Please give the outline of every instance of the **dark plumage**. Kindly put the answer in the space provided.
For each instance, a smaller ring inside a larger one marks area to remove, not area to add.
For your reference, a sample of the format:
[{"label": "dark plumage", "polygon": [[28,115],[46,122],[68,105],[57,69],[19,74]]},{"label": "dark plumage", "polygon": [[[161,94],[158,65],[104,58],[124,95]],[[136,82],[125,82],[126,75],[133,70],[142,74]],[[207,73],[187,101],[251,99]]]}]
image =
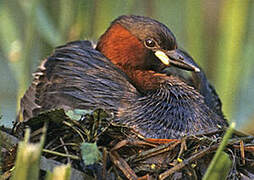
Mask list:
[{"label": "dark plumage", "polygon": [[192,58],[186,51],[182,50],[180,51],[196,66],[200,69],[200,72],[191,72],[191,76],[188,72],[175,67],[165,68],[162,73],[179,77],[182,81],[186,82],[189,85],[195,87],[196,91],[197,89],[201,95],[204,96],[206,105],[211,109],[216,112],[219,116],[224,117],[222,110],[222,104],[214,88],[209,82],[204,72],[195,62]]},{"label": "dark plumage", "polygon": [[[215,130],[221,127],[228,126],[222,114],[220,101],[212,86],[210,85],[202,71],[198,72],[199,69],[195,62],[184,52],[178,49],[175,38],[171,31],[164,25],[156,21],[149,18],[138,16],[121,16],[113,22],[109,28],[101,37],[95,50],[89,41],[80,41],[72,42],[57,48],[53,54],[44,61],[36,73],[33,83],[24,96],[21,101],[21,109],[20,113],[25,120],[36,115],[42,111],[60,107],[66,109],[89,109],[102,108],[114,113],[115,117],[114,121],[118,123],[125,124],[132,127],[147,137],[152,138],[179,138],[185,135],[195,134]],[[185,80],[175,73],[170,73],[167,75],[163,72],[166,67],[171,68],[171,64],[179,69],[195,71],[192,81]]]}]

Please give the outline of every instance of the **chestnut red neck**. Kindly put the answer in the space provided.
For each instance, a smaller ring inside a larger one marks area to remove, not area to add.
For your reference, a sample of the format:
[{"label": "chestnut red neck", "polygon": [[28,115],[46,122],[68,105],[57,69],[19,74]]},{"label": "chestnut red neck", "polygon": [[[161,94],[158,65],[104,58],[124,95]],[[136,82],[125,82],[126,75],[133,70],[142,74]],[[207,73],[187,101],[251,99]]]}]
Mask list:
[{"label": "chestnut red neck", "polygon": [[153,71],[148,71],[137,70],[133,71],[129,71],[127,74],[130,78],[135,86],[140,92],[145,93],[149,91],[151,91],[159,88],[161,84],[165,83],[167,79],[166,75],[164,74],[157,73]]},{"label": "chestnut red neck", "polygon": [[145,91],[155,89],[159,86],[159,82],[161,82],[161,77],[155,74],[155,72],[150,70],[152,65],[150,64],[152,58],[150,55],[148,50],[144,47],[143,43],[137,37],[133,35],[126,29],[120,24],[114,24],[101,36],[96,49],[98,50],[114,63],[116,66],[126,73],[131,80],[134,85],[141,91]]},{"label": "chestnut red neck", "polygon": [[113,62],[117,66],[122,69],[126,66],[138,69],[143,69],[146,64],[145,60],[146,52],[147,52],[143,44],[139,40],[120,24],[113,24],[101,37],[98,43],[97,48],[97,49]]}]

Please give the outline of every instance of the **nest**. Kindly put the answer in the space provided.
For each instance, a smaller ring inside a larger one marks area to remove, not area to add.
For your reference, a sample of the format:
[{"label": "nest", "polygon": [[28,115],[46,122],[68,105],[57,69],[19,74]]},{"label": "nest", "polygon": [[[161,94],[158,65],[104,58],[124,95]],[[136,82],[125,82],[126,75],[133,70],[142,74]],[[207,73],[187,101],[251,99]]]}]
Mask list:
[{"label": "nest", "polygon": [[[44,157],[63,163],[71,163],[73,168],[82,172],[89,177],[97,179],[195,179],[201,179],[204,175],[212,159],[222,140],[225,131],[219,131],[193,136],[187,136],[179,140],[161,140],[147,139],[131,128],[112,123],[113,116],[109,113],[100,109],[93,111],[84,111],[80,110],[68,111],[61,109],[57,109],[51,111],[45,112],[23,123],[19,123],[16,127],[15,135],[22,138],[25,127],[29,126],[32,130],[31,139],[32,142],[38,142],[40,136],[42,132],[42,127],[45,123],[47,127],[46,141],[43,152]],[[242,179],[247,177],[254,178],[254,137],[250,136],[244,136],[234,135],[229,141],[224,151],[229,157],[232,163],[227,179]],[[88,151],[91,144],[95,149]]]}]

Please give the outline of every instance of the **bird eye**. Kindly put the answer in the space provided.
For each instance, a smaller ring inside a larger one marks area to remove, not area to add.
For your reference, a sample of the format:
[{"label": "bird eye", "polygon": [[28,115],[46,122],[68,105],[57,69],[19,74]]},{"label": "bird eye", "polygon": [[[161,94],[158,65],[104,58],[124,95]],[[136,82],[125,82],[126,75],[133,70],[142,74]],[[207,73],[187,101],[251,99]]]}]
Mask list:
[{"label": "bird eye", "polygon": [[150,48],[155,47],[156,44],[154,40],[150,39],[146,39],[145,41],[145,45]]}]

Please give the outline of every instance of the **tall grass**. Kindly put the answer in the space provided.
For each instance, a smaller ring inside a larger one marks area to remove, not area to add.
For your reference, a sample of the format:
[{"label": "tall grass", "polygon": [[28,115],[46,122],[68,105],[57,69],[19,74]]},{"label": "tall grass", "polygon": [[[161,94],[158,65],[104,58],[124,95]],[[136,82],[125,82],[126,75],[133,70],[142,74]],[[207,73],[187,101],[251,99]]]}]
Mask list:
[{"label": "tall grass", "polygon": [[235,99],[238,92],[240,88],[240,83],[242,79],[241,71],[243,66],[246,62],[244,62],[242,56],[244,53],[245,49],[243,49],[244,45],[245,36],[246,30],[246,24],[248,12],[248,0],[243,1],[233,0],[225,0],[222,4],[221,10],[221,14],[219,24],[219,36],[217,50],[217,57],[216,55],[217,63],[217,70],[216,83],[218,91],[224,93],[221,93],[221,98],[224,104],[224,112],[227,114],[229,121],[232,117],[232,113],[235,109]]},{"label": "tall grass", "polygon": [[[247,56],[245,52],[254,49],[252,45],[244,48],[249,37],[254,34],[247,27],[254,24],[252,19],[247,18],[253,9],[252,1],[225,0],[220,3],[214,4],[201,1],[185,1],[181,0],[177,2],[171,0],[166,2],[159,0],[155,2],[151,1],[122,1],[118,0],[108,1],[83,1],[79,0],[72,2],[64,0],[48,1],[29,0],[31,1],[6,1],[1,6],[0,19],[0,51],[3,55],[5,63],[8,63],[14,75],[18,84],[17,103],[31,81],[31,72],[35,70],[35,67],[43,57],[49,55],[53,47],[64,43],[67,41],[79,39],[91,39],[96,40],[102,33],[113,19],[122,14],[133,14],[150,15],[168,25],[176,35],[180,46],[184,46],[195,59],[207,71],[209,76],[215,84],[223,103],[225,113],[230,120],[238,107],[234,100],[238,98],[238,92],[243,90],[238,82],[243,81],[253,74],[251,74],[241,77],[242,67],[251,68],[249,67],[251,57]],[[211,27],[210,21],[215,20],[213,31],[218,33],[209,32],[207,27]],[[219,17],[215,12],[213,15],[213,9],[219,9]],[[212,34],[218,36],[209,36]],[[243,56],[246,61],[243,61]]]},{"label": "tall grass", "polygon": [[[17,97],[17,108],[18,110],[19,101],[31,81],[31,74],[42,59],[49,55],[54,47],[71,40],[84,39],[96,40],[108,26],[110,22],[118,16],[124,14],[136,14],[150,16],[164,23],[170,27],[176,36],[179,45],[185,48],[205,70],[208,74],[208,76],[215,85],[218,92],[222,100],[224,111],[228,120],[237,119],[242,119],[241,124],[244,124],[246,119],[254,120],[254,109],[252,106],[254,102],[254,85],[253,55],[254,49],[254,33],[253,29],[254,25],[254,3],[250,0],[197,1],[175,0],[166,1],[162,0],[153,1],[142,0],[138,1],[130,0],[107,0],[103,1],[93,0],[78,0],[74,1],[64,0],[57,0],[53,1],[47,0],[42,1],[36,0],[8,0],[0,2],[0,64],[4,64],[9,67],[18,85],[17,94],[10,94]],[[4,84],[0,84],[0,104],[10,101],[3,97],[9,91]],[[0,70],[5,72],[5,76],[0,77],[0,82],[6,82],[11,75],[4,69]],[[13,116],[6,118],[4,112],[8,109],[0,109],[5,121],[11,121],[15,115],[15,111],[13,108]]]},{"label": "tall grass", "polygon": [[[242,100],[247,98],[241,93],[248,89],[248,85],[243,85],[242,82],[249,81],[254,74],[251,70],[253,65],[252,60],[254,48],[253,43],[253,30],[248,27],[253,27],[254,22],[252,13],[254,9],[252,1],[248,0],[241,1],[235,0],[211,1],[188,1],[182,0],[176,1],[172,0],[168,1],[160,0],[156,1],[112,0],[104,1],[78,0],[74,1],[60,0],[51,1],[49,0],[41,1],[37,0],[17,1],[17,0],[1,2],[0,21],[0,56],[2,63],[7,64],[13,74],[18,85],[17,95],[17,105],[20,98],[31,81],[31,74],[42,59],[49,55],[54,47],[71,40],[84,39],[96,40],[108,26],[111,21],[118,16],[124,14],[138,14],[152,17],[161,21],[170,27],[176,36],[180,46],[186,49],[205,70],[208,74],[208,76],[215,85],[218,92],[223,102],[223,106],[226,117],[230,120],[235,117],[239,117],[242,112],[251,109],[250,107],[240,108],[239,104],[243,105]],[[1,84],[0,92],[7,91],[4,84]],[[254,93],[249,93],[247,99],[254,99]],[[6,79],[11,76],[7,73],[6,76],[0,77],[0,79]],[[13,109],[13,119],[15,113]]]}]

